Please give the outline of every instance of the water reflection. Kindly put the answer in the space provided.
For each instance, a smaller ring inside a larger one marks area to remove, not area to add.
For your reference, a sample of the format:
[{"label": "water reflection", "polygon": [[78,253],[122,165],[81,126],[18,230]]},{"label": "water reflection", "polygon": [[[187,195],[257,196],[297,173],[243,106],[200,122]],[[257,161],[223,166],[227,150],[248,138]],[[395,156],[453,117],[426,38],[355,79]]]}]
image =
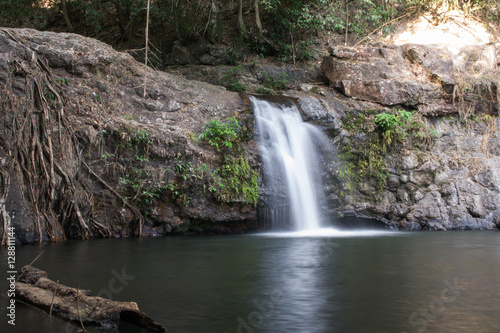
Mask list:
[{"label": "water reflection", "polygon": [[[260,271],[264,274],[261,287],[262,291],[261,296],[254,299],[254,304],[261,304],[261,306],[247,316],[247,323],[254,328],[267,332],[320,332],[325,330],[324,321],[316,321],[318,314],[322,312],[331,294],[324,293],[322,285],[325,277],[322,273],[325,267],[334,265],[331,256],[335,248],[339,246],[333,239],[318,239],[314,241],[306,241],[296,238],[289,242],[284,243],[269,256],[258,263],[261,267]],[[311,327],[311,323],[316,322],[315,327]]]},{"label": "water reflection", "polygon": [[[364,332],[376,333],[427,332],[456,332],[495,333],[499,331],[500,297],[500,241],[496,232],[470,232],[369,234],[355,236],[346,234],[325,236],[272,235],[191,237],[173,237],[152,239],[106,240],[17,248],[18,265],[31,262],[43,248],[44,252],[35,265],[49,272],[49,277],[74,286],[79,282],[82,287],[97,292],[106,287],[111,278],[124,267],[127,276],[134,276],[120,292],[112,295],[114,299],[137,302],[141,310],[166,326],[169,332],[228,332],[276,333],[281,332]],[[18,306],[19,321],[14,330],[1,320],[0,327],[1,332],[66,332],[65,324],[57,320],[47,320],[46,314]],[[139,332],[134,327],[121,328],[119,332]],[[0,250],[0,260],[6,261],[6,253]],[[77,326],[72,326],[70,332],[77,332]],[[89,328],[89,332],[103,332]],[[2,299],[2,312],[6,308]]]}]

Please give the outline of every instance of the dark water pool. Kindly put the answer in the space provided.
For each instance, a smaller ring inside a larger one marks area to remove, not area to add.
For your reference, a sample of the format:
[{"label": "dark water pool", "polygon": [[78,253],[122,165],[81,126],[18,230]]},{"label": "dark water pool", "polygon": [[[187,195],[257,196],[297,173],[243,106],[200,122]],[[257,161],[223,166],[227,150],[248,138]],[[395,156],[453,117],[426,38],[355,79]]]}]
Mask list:
[{"label": "dark water pool", "polygon": [[[475,332],[500,332],[500,232],[405,232],[391,233],[369,232],[333,233],[326,235],[282,235],[209,236],[77,241],[50,245],[17,247],[17,267],[31,262],[40,252],[44,251],[34,266],[47,271],[51,279],[75,287],[78,281],[81,287],[117,300],[137,302],[141,310],[166,326],[169,332],[374,332]],[[0,332],[78,332],[78,326],[69,325],[42,312],[17,304],[15,328],[7,324],[6,310],[7,298],[1,297]],[[0,256],[3,277],[6,271],[7,253],[2,249]],[[119,332],[142,332],[133,327],[124,326]],[[3,297],[8,287],[4,277],[1,285]],[[89,327],[89,332],[104,332]]]}]

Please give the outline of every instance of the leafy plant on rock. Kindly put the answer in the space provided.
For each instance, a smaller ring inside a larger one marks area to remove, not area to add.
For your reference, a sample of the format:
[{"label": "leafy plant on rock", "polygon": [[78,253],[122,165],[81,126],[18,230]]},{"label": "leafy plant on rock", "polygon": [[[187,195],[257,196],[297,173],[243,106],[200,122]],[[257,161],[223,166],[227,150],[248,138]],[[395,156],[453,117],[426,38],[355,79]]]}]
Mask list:
[{"label": "leafy plant on rock", "polygon": [[380,113],[375,115],[374,121],[380,130],[382,136],[384,152],[387,145],[388,146],[394,141],[405,142],[410,137],[415,141],[414,143],[418,145],[430,145],[436,137],[440,136],[426,124],[421,114],[404,110],[398,110],[393,113]]},{"label": "leafy plant on rock", "polygon": [[204,132],[201,133],[198,137],[199,139],[204,140],[211,145],[216,147],[217,151],[222,147],[231,148],[238,137],[238,132],[240,131],[240,127],[238,121],[233,117],[228,117],[225,122],[220,122],[217,120],[213,119],[206,123],[203,127]]},{"label": "leafy plant on rock", "polygon": [[385,159],[388,148],[396,142],[405,145],[411,140],[413,146],[425,148],[429,147],[439,135],[427,125],[421,114],[404,110],[394,110],[390,112],[376,113],[373,109],[354,115],[346,115],[343,120],[344,128],[351,134],[346,137],[340,148],[340,156],[343,162],[337,171],[338,176],[350,191],[355,188],[359,189],[360,185],[368,183],[377,191],[384,188],[388,175],[388,171]]},{"label": "leafy plant on rock", "polygon": [[258,178],[258,172],[251,169],[248,159],[240,145],[242,138],[241,128],[237,120],[233,117],[229,117],[223,122],[212,119],[203,126],[204,132],[200,134],[199,138],[214,146],[219,154],[222,164],[221,169],[216,169],[210,172],[209,185],[208,189],[219,201],[228,202],[241,200],[256,206],[259,197]]},{"label": "leafy plant on rock", "polygon": [[246,86],[239,81],[239,78],[240,74],[243,70],[243,69],[240,64],[239,66],[233,67],[228,73],[224,75],[219,83],[221,85],[227,88],[228,90],[236,92],[245,92],[246,90]]}]

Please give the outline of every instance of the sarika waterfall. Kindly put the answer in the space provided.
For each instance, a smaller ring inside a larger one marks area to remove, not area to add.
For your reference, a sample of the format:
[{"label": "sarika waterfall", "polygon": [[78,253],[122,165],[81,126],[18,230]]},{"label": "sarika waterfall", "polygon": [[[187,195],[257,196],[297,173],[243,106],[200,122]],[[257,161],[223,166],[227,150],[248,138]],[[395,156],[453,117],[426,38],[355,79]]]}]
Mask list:
[{"label": "sarika waterfall", "polygon": [[294,103],[279,104],[249,96],[254,108],[264,173],[264,180],[266,187],[272,190],[268,198],[269,213],[273,229],[292,229],[298,231],[312,230],[319,229],[325,221],[325,215],[320,208],[322,186],[319,171],[320,160],[316,147],[327,140],[323,133],[312,125],[304,122],[297,108]]}]

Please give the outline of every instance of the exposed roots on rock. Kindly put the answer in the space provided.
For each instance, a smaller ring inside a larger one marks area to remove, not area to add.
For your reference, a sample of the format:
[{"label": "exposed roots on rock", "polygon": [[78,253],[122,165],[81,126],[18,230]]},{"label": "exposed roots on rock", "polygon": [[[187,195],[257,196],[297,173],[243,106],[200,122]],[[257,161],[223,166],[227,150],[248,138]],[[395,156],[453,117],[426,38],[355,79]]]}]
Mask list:
[{"label": "exposed roots on rock", "polygon": [[[41,57],[12,32],[7,33],[16,42],[18,47],[23,47],[26,55],[23,60],[16,59],[10,63],[10,75],[5,84],[0,84],[1,95],[0,105],[4,111],[5,137],[5,144],[8,149],[13,162],[10,170],[2,171],[3,188],[0,194],[0,211],[5,226],[6,221],[5,200],[9,186],[9,171],[19,170],[22,175],[25,195],[31,199],[32,207],[36,217],[35,228],[39,243],[45,240],[54,241],[63,241],[66,237],[65,233],[71,232],[73,222],[77,225],[79,238],[86,239],[92,237],[91,228],[82,215],[81,206],[92,206],[77,177],[81,162],[78,142],[68,120],[69,112],[64,112],[70,108],[62,91],[52,78],[47,65]],[[103,234],[110,234],[109,229],[95,222],[93,227]],[[24,79],[24,87],[19,87],[20,77]]]},{"label": "exposed roots on rock", "polygon": [[144,221],[144,217],[142,215],[140,211],[137,207],[131,205],[119,194],[108,184],[100,177],[83,161],[82,160],[83,165],[87,168],[88,172],[94,176],[100,182],[114,194],[119,198],[122,200],[123,204],[129,208],[135,215],[138,218],[139,222],[139,229],[138,236],[142,236],[142,226]]},{"label": "exposed roots on rock", "polygon": [[9,191],[10,185],[10,177],[8,173],[0,163],[0,220],[3,226],[3,230],[1,238],[0,247],[6,246],[8,242],[8,227],[10,224],[11,219],[6,209],[6,202]]}]

